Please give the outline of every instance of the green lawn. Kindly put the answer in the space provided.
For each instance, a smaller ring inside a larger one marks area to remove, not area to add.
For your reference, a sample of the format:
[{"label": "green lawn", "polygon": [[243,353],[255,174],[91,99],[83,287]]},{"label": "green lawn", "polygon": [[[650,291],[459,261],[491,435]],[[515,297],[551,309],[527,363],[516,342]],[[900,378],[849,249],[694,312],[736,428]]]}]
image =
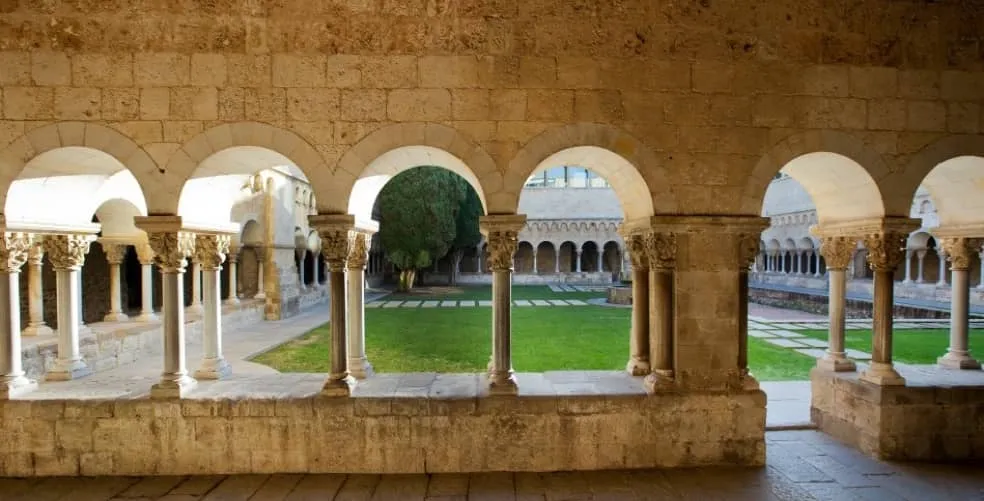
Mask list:
[{"label": "green lawn", "polygon": [[[460,286],[456,287],[444,286],[416,287],[408,293],[393,293],[381,299],[386,300],[484,300],[491,300],[491,286]],[[606,292],[552,292],[548,286],[513,286],[512,291],[512,298],[521,300],[536,299],[586,299],[606,297]]]},{"label": "green lawn", "polygon": [[[934,364],[939,356],[945,354],[949,344],[949,331],[945,329],[898,329],[893,332],[893,360],[904,363],[919,364]],[[872,353],[871,330],[847,330],[845,334],[845,344],[847,348],[859,350]],[[976,347],[978,353],[984,353],[984,330],[971,330],[969,338],[969,345],[973,353]],[[796,331],[812,338],[826,340],[829,332],[820,330]]]}]

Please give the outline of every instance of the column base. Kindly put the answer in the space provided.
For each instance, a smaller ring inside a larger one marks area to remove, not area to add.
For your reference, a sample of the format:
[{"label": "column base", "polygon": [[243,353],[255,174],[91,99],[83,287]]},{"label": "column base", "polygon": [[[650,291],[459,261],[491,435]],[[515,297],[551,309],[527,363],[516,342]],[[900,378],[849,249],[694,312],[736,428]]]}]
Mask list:
[{"label": "column base", "polygon": [[56,360],[53,368],[45,374],[45,381],[67,381],[76,379],[87,376],[93,373],[92,369],[86,365],[84,361],[80,360]]},{"label": "column base", "polygon": [[131,317],[132,320],[138,322],[158,322],[159,320],[158,316],[153,313],[142,313],[135,317]]},{"label": "column base", "polygon": [[647,376],[650,372],[650,365],[648,361],[643,360],[633,357],[627,363],[626,368],[626,372],[633,376]]},{"label": "column base", "polygon": [[511,371],[507,373],[491,374],[489,380],[489,391],[490,395],[518,395],[518,386],[514,375]]},{"label": "column base", "polygon": [[322,388],[321,393],[322,396],[333,397],[346,397],[350,396],[356,384],[355,379],[351,376],[347,376],[340,379],[334,379],[330,377],[325,383]]},{"label": "column base", "polygon": [[203,360],[201,367],[193,374],[195,379],[215,380],[224,379],[228,377],[232,374],[231,365],[223,358],[207,358]]},{"label": "column base", "polygon": [[36,381],[28,378],[23,375],[18,376],[4,376],[0,377],[0,400],[7,400],[21,396],[37,389],[38,385]]},{"label": "column base", "polygon": [[223,305],[237,306],[241,303],[238,297],[232,297],[234,298],[229,298],[223,301]]},{"label": "column base", "polygon": [[78,329],[79,337],[81,337],[92,333],[92,329],[86,324],[80,324]]},{"label": "column base", "polygon": [[188,395],[197,385],[197,381],[186,374],[175,379],[163,379],[159,382],[151,387],[150,394],[150,398],[155,399],[165,399],[182,398]]},{"label": "column base", "polygon": [[830,372],[852,372],[856,371],[856,363],[852,360],[845,357],[840,357],[832,356],[828,355],[817,359],[816,367],[822,370]]},{"label": "column base", "polygon": [[50,335],[56,332],[42,321],[41,323],[29,325],[22,331],[21,335],[27,337],[46,335]]},{"label": "column base", "polygon": [[125,322],[129,320],[129,316],[121,312],[117,312],[115,313],[109,313],[103,317],[103,322]]},{"label": "column base", "polygon": [[265,293],[258,293],[252,298],[255,299],[266,299],[266,297]]},{"label": "column base", "polygon": [[204,314],[204,309],[202,304],[193,304],[185,308],[186,313],[192,315],[197,315],[199,316]]},{"label": "column base", "polygon": [[937,362],[939,366],[947,369],[970,370],[977,370],[982,368],[981,363],[973,358],[968,354],[957,354],[953,352],[949,352],[943,356],[938,358]]},{"label": "column base", "polygon": [[872,362],[868,369],[862,372],[859,379],[880,386],[905,386],[905,380],[894,368],[892,364],[886,363]]},{"label": "column base", "polygon": [[352,377],[359,380],[365,379],[375,374],[373,367],[366,358],[359,358],[355,359],[349,359],[348,363],[349,371]]},{"label": "column base", "polygon": [[652,394],[674,389],[676,385],[673,370],[668,370],[654,369],[650,374],[646,376],[643,383],[648,393]]},{"label": "column base", "polygon": [[751,391],[760,389],[760,385],[756,378],[749,372],[746,371],[745,373],[740,375],[740,381],[741,389],[745,391]]}]

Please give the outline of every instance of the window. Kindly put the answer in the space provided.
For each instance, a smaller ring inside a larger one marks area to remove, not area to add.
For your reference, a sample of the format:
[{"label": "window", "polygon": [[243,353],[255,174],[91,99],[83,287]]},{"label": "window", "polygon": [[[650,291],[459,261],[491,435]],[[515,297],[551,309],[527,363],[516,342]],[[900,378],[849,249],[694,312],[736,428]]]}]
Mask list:
[{"label": "window", "polygon": [[610,187],[606,180],[592,171],[581,167],[567,166],[555,167],[538,173],[530,177],[526,182],[525,187],[532,188],[544,188],[548,187],[557,188],[606,188]]}]

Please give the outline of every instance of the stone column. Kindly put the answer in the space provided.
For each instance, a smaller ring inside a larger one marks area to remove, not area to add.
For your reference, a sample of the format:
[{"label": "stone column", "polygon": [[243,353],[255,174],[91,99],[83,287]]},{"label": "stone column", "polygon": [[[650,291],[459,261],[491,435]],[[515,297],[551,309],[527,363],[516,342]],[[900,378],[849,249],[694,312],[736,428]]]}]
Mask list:
[{"label": "stone column", "polygon": [[230,235],[195,235],[195,261],[203,276],[203,331],[202,335],[203,359],[200,367],[195,373],[195,378],[213,380],[228,377],[231,373],[231,368],[222,355],[222,329],[220,275],[222,265],[229,250]]},{"label": "stone column", "polygon": [[298,269],[298,275],[299,281],[298,290],[302,292],[306,290],[305,275],[305,254],[302,254],[300,257]]},{"label": "stone column", "polygon": [[884,231],[867,234],[864,240],[868,253],[868,262],[874,273],[872,348],[872,358],[869,368],[860,375],[861,379],[878,385],[891,386],[904,385],[905,381],[894,368],[892,360],[892,339],[894,272],[904,257],[904,247],[908,234],[898,231]]},{"label": "stone column", "polygon": [[916,282],[920,284],[924,283],[924,261],[927,251],[924,249],[916,251],[917,263],[917,277]]},{"label": "stone column", "polygon": [[646,236],[642,234],[626,235],[626,243],[632,264],[632,309],[630,333],[630,355],[626,368],[627,372],[633,376],[644,376],[650,373],[650,345],[649,320],[650,306],[649,293],[650,283],[648,259],[646,253]]},{"label": "stone column", "polygon": [[797,251],[791,251],[791,258],[792,262],[791,269],[791,274],[800,274],[801,256],[802,258],[801,252]]},{"label": "stone column", "polygon": [[846,356],[844,344],[845,340],[845,309],[846,287],[846,269],[851,260],[853,251],[856,247],[856,238],[843,236],[823,237],[821,252],[827,264],[829,293],[828,302],[829,329],[828,334],[828,348],[825,355],[817,360],[817,367],[825,370],[837,372],[844,372],[857,370],[855,362]]},{"label": "stone column", "polygon": [[329,376],[322,389],[322,394],[326,396],[350,396],[356,381],[350,374],[347,364],[345,268],[350,246],[349,234],[354,222],[354,217],[350,215],[319,215],[309,217],[310,225],[318,231],[322,242],[322,253],[328,267],[331,341],[331,364]]},{"label": "stone column", "polygon": [[44,319],[42,274],[44,250],[43,243],[43,235],[34,235],[31,239],[31,244],[27,259],[29,284],[28,288],[29,322],[21,335],[26,336],[33,336],[53,334],[54,332],[46,323]]},{"label": "stone column", "polygon": [[477,273],[481,273],[483,272],[482,267],[482,249],[479,245],[476,249],[476,267]]},{"label": "stone column", "polygon": [[980,268],[980,277],[978,286],[976,288],[980,290],[984,290],[984,247],[978,253]]},{"label": "stone column", "polygon": [[947,287],[946,270],[946,250],[940,246],[937,246],[938,262],[938,273],[939,275],[937,283],[937,287]]},{"label": "stone column", "polygon": [[580,273],[582,269],[581,268],[581,263],[582,249],[578,248],[579,249],[575,249],[576,258],[575,267],[575,272]]},{"label": "stone column", "polygon": [[596,272],[603,272],[603,258],[604,250],[602,246],[596,246],[597,250],[596,267]]},{"label": "stone column", "polygon": [[201,281],[202,271],[197,262],[192,261],[190,265],[192,277],[192,297],[191,302],[188,308],[190,313],[201,315],[203,311],[202,300],[201,302],[202,292],[202,286]]},{"label": "stone column", "polygon": [[760,243],[759,234],[738,233],[737,237],[738,243],[738,333],[738,359],[737,363],[738,373],[743,389],[748,390],[758,389],[759,385],[757,381],[752,375],[748,368],[748,308],[749,286],[749,269],[751,262],[758,251]]},{"label": "stone column", "polygon": [[109,267],[110,283],[110,309],[102,321],[109,322],[120,322],[128,320],[130,318],[123,313],[121,302],[121,290],[120,267],[126,255],[127,245],[113,244],[106,243],[103,247]]},{"label": "stone column", "polygon": [[815,277],[819,277],[823,274],[821,273],[820,260],[820,251],[816,250],[813,254],[815,266],[815,270],[813,276]]},{"label": "stone column", "polygon": [[911,263],[914,251],[908,249],[905,251],[904,266],[904,277],[903,284],[909,284],[912,282],[911,275]]},{"label": "stone column", "polygon": [[533,251],[533,258],[532,262],[533,266],[532,270],[533,274],[538,274],[538,268],[537,264],[538,258],[538,248],[534,248]]},{"label": "stone column", "polygon": [[973,248],[977,246],[977,241],[962,237],[939,238],[940,246],[945,249],[946,253],[950,260],[952,273],[950,335],[950,344],[947,353],[943,356],[938,358],[938,364],[943,367],[954,369],[981,369],[981,364],[970,355],[969,348],[968,330],[969,298],[969,269]]},{"label": "stone column", "polygon": [[676,234],[665,231],[653,231],[646,235],[645,244],[646,256],[649,267],[649,277],[650,287],[648,308],[650,357],[651,372],[643,383],[649,392],[655,392],[673,385],[675,376],[674,359],[674,304],[673,275],[676,253]]},{"label": "stone column", "polygon": [[[149,244],[154,253],[154,261],[161,270],[163,299],[163,326],[162,330],[164,363],[160,381],[151,387],[150,398],[182,398],[197,385],[197,381],[188,375],[186,367],[185,336],[185,318],[183,278],[188,258],[195,251],[195,234],[180,230],[181,224],[180,218],[165,216],[138,218],[137,226],[148,232]],[[160,222],[154,221],[159,217],[165,220]]]},{"label": "stone column", "polygon": [[136,246],[138,258],[141,265],[141,312],[134,320],[144,322],[158,321],[158,316],[154,313],[153,304],[153,268],[154,254],[149,244],[142,244]]},{"label": "stone column", "polygon": [[346,266],[346,280],[347,288],[346,300],[348,312],[347,321],[348,356],[347,364],[350,374],[357,379],[364,379],[374,374],[373,368],[365,355],[365,316],[364,295],[365,271],[371,239],[371,233],[355,230],[349,233],[349,250]]},{"label": "stone column", "polygon": [[22,366],[21,333],[19,287],[19,275],[21,267],[28,259],[32,244],[32,237],[24,233],[6,233],[0,234],[0,400],[5,400],[25,394],[37,388],[37,382],[27,378]]},{"label": "stone column", "polygon": [[[559,274],[560,272],[560,246],[556,246],[558,247],[555,247],[555,268],[554,273]],[[981,268],[984,269],[984,267]]]},{"label": "stone column", "polygon": [[526,222],[526,215],[501,215],[499,216],[481,216],[480,225],[487,237],[489,253],[488,264],[493,273],[492,294],[493,304],[492,335],[492,360],[489,377],[490,394],[516,394],[518,390],[511,362],[511,281],[513,269],[513,259],[518,243],[518,233]]},{"label": "stone column", "polygon": [[[232,305],[238,305],[240,301],[238,297],[238,272],[237,268],[238,258],[238,248],[230,246],[227,256],[228,270],[228,287],[229,285],[228,297],[224,302],[225,304]],[[315,262],[319,261],[317,258]]]},{"label": "stone column", "polygon": [[266,299],[264,280],[265,282],[265,275],[264,268],[266,251],[265,253],[265,248],[258,246],[253,249],[255,249],[257,261],[257,292],[254,296],[254,299]]},{"label": "stone column", "polygon": [[56,273],[57,289],[58,342],[58,356],[52,368],[46,374],[46,380],[69,380],[91,374],[91,370],[82,359],[79,346],[80,322],[80,299],[79,274],[90,245],[91,236],[74,234],[72,235],[47,235],[44,241],[45,249]]}]

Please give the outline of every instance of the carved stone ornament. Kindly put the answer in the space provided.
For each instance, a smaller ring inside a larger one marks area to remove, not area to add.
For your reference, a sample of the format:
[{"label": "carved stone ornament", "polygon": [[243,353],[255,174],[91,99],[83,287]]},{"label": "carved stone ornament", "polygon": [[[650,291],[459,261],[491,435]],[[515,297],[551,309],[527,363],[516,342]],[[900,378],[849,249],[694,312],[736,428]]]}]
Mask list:
[{"label": "carved stone ornament", "polygon": [[39,235],[31,235],[31,242],[28,257],[28,263],[33,266],[41,266],[43,263],[43,259],[45,252],[44,248],[43,237]]},{"label": "carved stone ornament", "polygon": [[195,242],[195,260],[203,270],[208,271],[221,269],[223,263],[229,250],[231,239],[229,235],[196,235]]},{"label": "carved stone ornament", "polygon": [[27,261],[33,239],[30,234],[22,233],[15,233],[5,232],[0,240],[0,272],[6,273],[19,272],[24,263]]},{"label": "carved stone ornament", "polygon": [[759,254],[760,246],[760,238],[758,234],[743,234],[738,235],[738,257],[739,265],[742,269],[746,269],[754,263]]},{"label": "carved stone ornament", "polygon": [[356,270],[361,269],[365,269],[368,259],[371,242],[370,244],[371,235],[367,233],[356,231],[349,231],[349,250],[347,258],[346,268]]},{"label": "carved stone ornament", "polygon": [[488,232],[488,255],[487,264],[489,269],[493,271],[513,271],[513,258],[518,246],[518,232],[510,230],[501,230]]},{"label": "carved stone ornament", "polygon": [[154,261],[160,267],[162,272],[169,273],[183,273],[187,265],[187,258],[193,254],[195,249],[195,236],[192,232],[171,232],[151,233],[148,237],[148,242],[154,254]]},{"label": "carved stone ornament", "polygon": [[939,239],[940,247],[945,254],[948,261],[950,261],[952,270],[965,270],[970,268],[971,256],[979,245],[979,241],[964,237],[946,237]]},{"label": "carved stone ornament", "polygon": [[887,231],[880,233],[873,233],[865,236],[864,240],[868,253],[868,260],[870,268],[875,271],[894,271],[904,258],[905,253],[904,249],[908,234],[894,231]]},{"label": "carved stone ornament", "polygon": [[321,230],[319,233],[322,243],[322,254],[328,265],[329,271],[336,272],[344,271],[345,266],[348,255],[349,242],[348,231],[344,230]]},{"label": "carved stone ornament", "polygon": [[236,246],[230,245],[228,251],[226,254],[226,258],[229,263],[237,263],[238,259],[240,248]]},{"label": "carved stone ornament", "polygon": [[90,244],[92,237],[87,235],[70,234],[72,235],[48,235],[44,237],[44,244],[45,250],[54,269],[59,270],[80,269],[84,263],[85,257],[89,250]]},{"label": "carved stone ornament", "polygon": [[103,245],[103,249],[108,263],[112,265],[116,265],[122,263],[126,255],[127,246],[120,244],[110,244],[108,243]]},{"label": "carved stone ornament", "polygon": [[820,252],[824,259],[827,268],[833,270],[846,270],[857,247],[857,242],[855,238],[843,236],[835,236],[831,237],[823,237],[821,245]]},{"label": "carved stone ornament", "polygon": [[646,235],[646,252],[650,267],[654,269],[671,269],[675,267],[677,245],[676,234],[668,232],[651,232]]},{"label": "carved stone ornament", "polygon": [[626,241],[626,245],[633,270],[645,271],[649,268],[648,258],[646,250],[646,239],[645,235],[639,234],[628,235]]}]

